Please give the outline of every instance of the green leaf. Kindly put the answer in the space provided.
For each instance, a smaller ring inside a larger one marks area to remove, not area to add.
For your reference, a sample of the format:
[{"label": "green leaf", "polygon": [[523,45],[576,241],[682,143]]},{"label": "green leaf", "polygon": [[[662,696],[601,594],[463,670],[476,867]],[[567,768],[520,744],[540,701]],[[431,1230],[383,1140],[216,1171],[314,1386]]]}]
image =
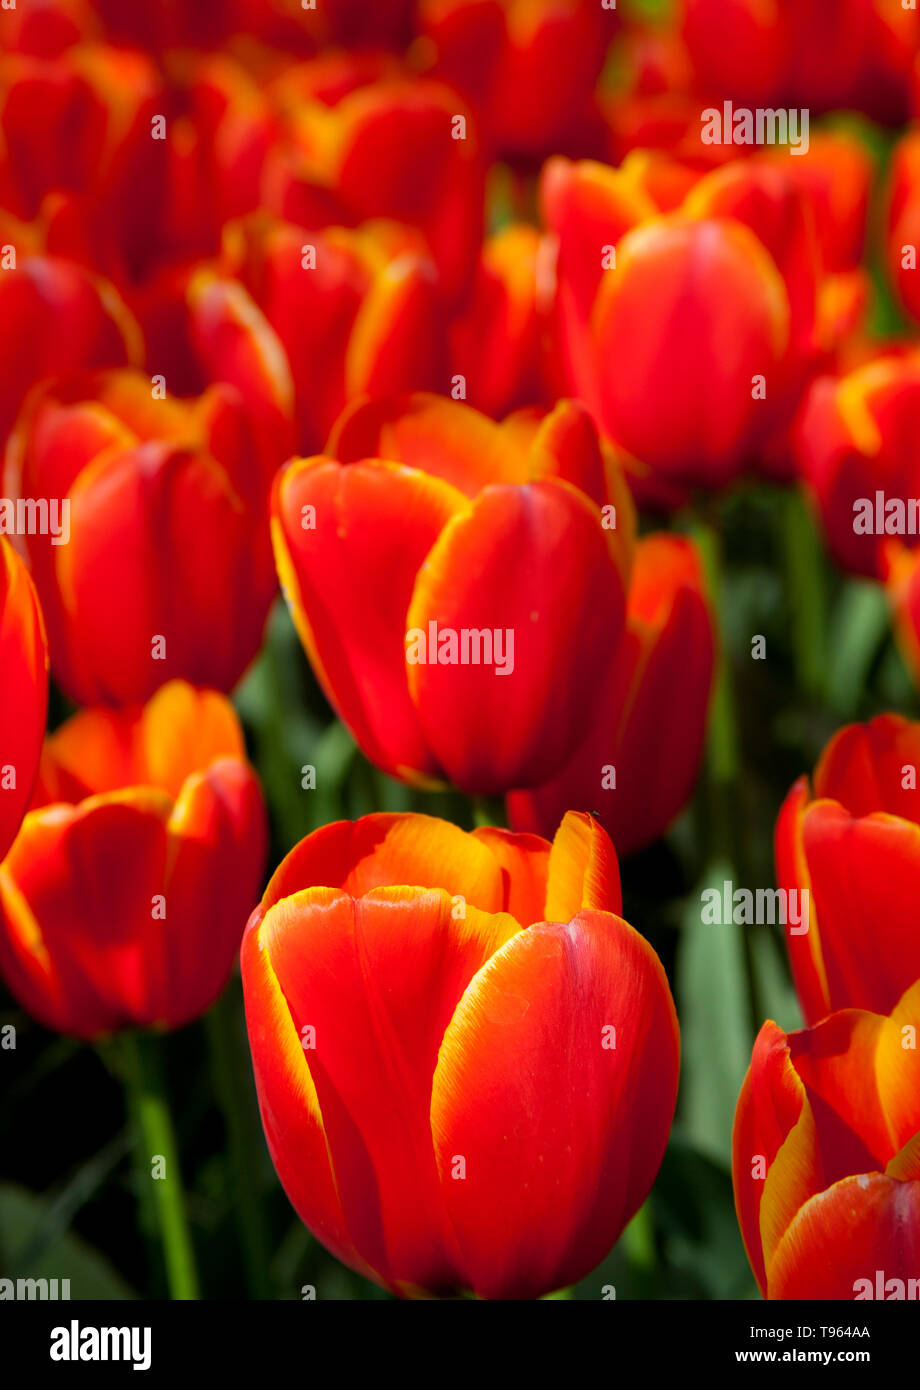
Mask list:
[{"label": "green leaf", "polygon": [[[136,1294],[101,1254],[72,1232],[66,1232],[49,1245],[41,1240],[41,1230],[50,1222],[49,1201],[16,1184],[0,1184],[0,1229],[3,1241],[2,1257],[3,1275],[8,1278],[70,1279],[70,1299],[126,1300],[135,1298]],[[20,1263],[21,1256],[31,1248],[39,1252],[25,1265]]]},{"label": "green leaf", "polygon": [[741,932],[745,929],[734,924],[719,925],[702,922],[701,893],[709,886],[721,893],[723,882],[734,878],[731,870],[725,863],[716,863],[705,876],[700,892],[690,899],[685,910],[677,961],[677,997],[681,1004],[682,1064],[680,1112],[686,1137],[704,1154],[723,1164],[730,1164],[732,1126],[736,1101],[750,1058],[752,1040],[749,1018],[749,996]]}]

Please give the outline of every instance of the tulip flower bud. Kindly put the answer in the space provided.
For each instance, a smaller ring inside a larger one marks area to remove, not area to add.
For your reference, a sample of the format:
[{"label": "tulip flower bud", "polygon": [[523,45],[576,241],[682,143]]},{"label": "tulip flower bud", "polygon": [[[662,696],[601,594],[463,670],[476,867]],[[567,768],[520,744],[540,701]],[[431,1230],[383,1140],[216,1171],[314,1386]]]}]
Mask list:
[{"label": "tulip flower bud", "polygon": [[771,1020],[761,1028],[738,1102],[733,1135],[733,1177],[737,1215],[748,1256],[763,1295],[769,1299],[851,1300],[920,1297],[920,1168],[916,1135],[920,1126],[920,1053],[915,1046],[920,1017],[920,980],[907,990],[889,1014],[851,1008],[830,1015],[815,1026],[787,1035]]},{"label": "tulip flower bud", "polygon": [[835,1009],[862,1008],[887,1013],[920,976],[920,939],[917,934],[915,904],[920,878],[920,793],[917,789],[920,758],[920,724],[890,713],[840,730],[827,746],[814,773],[813,790],[805,776],[793,786],[778,816],[775,839],[777,877],[780,888],[806,890],[810,896],[808,931],[788,934],[787,941],[795,983],[806,1020],[816,1022]]},{"label": "tulip flower bud", "polygon": [[675,1103],[679,1040],[673,1004],[661,965],[648,943],[619,917],[619,885],[612,845],[590,816],[567,816],[553,843],[489,828],[466,834],[446,822],[410,814],[373,816],[325,827],[301,842],[281,865],[247,927],[241,958],[250,1044],[266,1140],[280,1178],[300,1217],[340,1260],[402,1297],[472,1291],[485,1298],[534,1298],[584,1276],[602,1257],[646,1196],[663,1154]]},{"label": "tulip flower bud", "polygon": [[545,416],[525,412],[498,425],[463,404],[418,394],[393,400],[359,402],[341,418],[328,444],[328,456],[293,461],[275,482],[272,523],[277,566],[298,631],[328,697],[370,758],[393,775],[418,784],[449,780],[468,792],[498,793],[547,781],[571,755],[602,694],[602,676],[615,656],[622,633],[632,518],[626,487],[603,453],[586,413],[571,401]]},{"label": "tulip flower bud", "polygon": [[204,1013],[224,986],[241,940],[247,902],[258,887],[266,854],[267,824],[258,780],[245,759],[242,732],[231,706],[222,696],[171,681],[143,708],[85,710],[66,722],[46,741],[33,805],[12,848],[0,867],[0,972],[23,1006],[49,1028],[87,1038],[133,1027],[177,1028]]}]

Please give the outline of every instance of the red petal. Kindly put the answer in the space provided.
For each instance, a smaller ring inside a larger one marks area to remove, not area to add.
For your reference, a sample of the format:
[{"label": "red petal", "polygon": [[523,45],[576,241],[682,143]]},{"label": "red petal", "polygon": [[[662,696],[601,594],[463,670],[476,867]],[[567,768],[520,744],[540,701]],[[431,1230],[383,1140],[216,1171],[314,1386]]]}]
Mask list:
[{"label": "red petal", "polygon": [[[612,561],[596,507],[569,485],[550,481],[515,487],[501,485],[488,488],[446,527],[420,572],[407,619],[407,630],[425,639],[415,664],[409,649],[409,689],[428,743],[453,781],[464,790],[488,793],[537,784],[552,776],[570,753],[601,698],[601,682],[622,634],[624,599],[619,573]],[[470,643],[465,664],[462,638],[472,633],[477,645],[484,629],[492,644],[492,663],[475,661],[489,655]]]},{"label": "red petal", "polygon": [[[533,1298],[583,1277],[608,1250],[649,1191],[664,1151],[675,1103],[678,1067],[678,1026],[664,973],[651,947],[622,920],[607,913],[583,912],[567,926],[541,923],[517,935],[485,965],[468,987],[445,1034],[434,1079],[431,1119],[444,1197],[456,1232],[469,1285],[484,1298]],[[608,1026],[615,1027],[615,1047],[603,1045]]]},{"label": "red petal", "polygon": [[405,659],[406,616],[419,568],[450,517],[463,505],[463,499],[449,485],[411,469],[377,461],[345,467],[328,459],[296,460],[277,480],[273,502],[273,533],[279,573],[304,645],[329,698],[369,757],[395,776],[438,777],[440,769],[423,736],[407,685]]}]

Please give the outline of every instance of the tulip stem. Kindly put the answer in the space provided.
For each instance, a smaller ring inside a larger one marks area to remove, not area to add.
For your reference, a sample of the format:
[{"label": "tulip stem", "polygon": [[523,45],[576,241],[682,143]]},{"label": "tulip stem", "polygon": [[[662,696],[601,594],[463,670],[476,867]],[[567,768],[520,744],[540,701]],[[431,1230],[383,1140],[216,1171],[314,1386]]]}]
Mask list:
[{"label": "tulip stem", "polygon": [[821,698],[827,666],[826,642],[825,577],[820,541],[814,523],[804,499],[798,489],[786,488],[780,500],[778,512],[786,576],[786,596],[790,617],[790,626],[797,683],[801,693],[813,699]]},{"label": "tulip stem", "polygon": [[234,1028],[236,1015],[231,1017],[227,1008],[229,991],[218,1000],[205,1018],[210,1057],[227,1136],[232,1194],[249,1293],[253,1299],[267,1300],[273,1296],[268,1270],[268,1254],[262,1217],[256,1156],[251,1141],[252,1128],[239,1078],[248,1070],[241,1063]]},{"label": "tulip stem", "polygon": [[175,1300],[196,1300],[199,1296],[198,1276],[188,1222],[176,1138],[167,1100],[159,1038],[149,1033],[136,1032],[121,1035],[121,1055],[124,1060],[130,1112],[135,1118],[138,1129],[139,1151],[138,1173],[143,1185],[141,1201],[155,1213],[165,1264],[170,1297]]},{"label": "tulip stem", "polygon": [[737,720],[723,614],[723,584],[721,544],[717,529],[712,523],[700,520],[694,528],[694,537],[700,553],[717,626],[717,662],[709,722],[707,755],[711,777],[720,788],[731,787],[736,781],[739,769]]},{"label": "tulip stem", "polygon": [[[742,810],[739,794],[740,767],[738,718],[724,612],[724,581],[721,541],[716,520],[700,518],[694,528],[694,536],[700,552],[717,627],[718,655],[707,737],[707,760],[710,794],[709,862],[728,861],[734,874],[743,871],[745,858]],[[756,1036],[761,1022],[759,992],[750,935],[740,926],[742,949],[748,985],[747,1003],[752,1036]]]}]

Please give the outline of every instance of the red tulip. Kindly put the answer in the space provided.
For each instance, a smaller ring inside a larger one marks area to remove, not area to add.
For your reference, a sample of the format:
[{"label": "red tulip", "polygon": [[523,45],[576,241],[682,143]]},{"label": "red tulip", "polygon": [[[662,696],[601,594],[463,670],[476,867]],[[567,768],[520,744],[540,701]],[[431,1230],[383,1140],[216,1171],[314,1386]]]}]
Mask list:
[{"label": "red tulip", "polygon": [[[449,779],[466,791],[489,793],[546,782],[569,758],[601,698],[603,678],[622,636],[630,511],[624,484],[607,465],[587,415],[573,403],[562,403],[544,419],[525,413],[498,425],[463,404],[421,394],[387,401],[358,403],[341,418],[328,445],[328,457],[294,460],[275,482],[272,529],[278,570],[299,633],[327,695],[368,756],[391,774],[418,783]],[[621,529],[605,529],[605,517],[617,520]]]},{"label": "red tulip", "polygon": [[910,72],[920,38],[916,12],[884,0],[837,0],[831,25],[824,0],[777,0],[767,5],[758,0],[685,0],[683,29],[700,91],[743,102],[749,107],[804,106],[818,113],[840,107],[855,108],[891,125],[905,121],[908,113]]},{"label": "red tulip", "polygon": [[920,760],[920,725],[893,714],[842,729],[828,744],[815,771],[812,790],[804,776],[793,786],[779,814],[775,838],[777,879],[781,889],[809,890],[808,930],[787,928],[788,947],[796,986],[806,1020],[816,1022],[834,1010],[855,1007],[886,1013],[920,976],[920,938],[916,930],[915,902],[920,882],[920,793],[917,789]]},{"label": "red tulip", "polygon": [[[881,579],[886,572],[885,551],[892,535],[906,536],[911,510],[916,511],[920,494],[920,464],[913,445],[920,422],[920,354],[881,357],[839,378],[823,377],[811,388],[795,433],[800,470],[817,508],[834,560],[850,573]],[[916,546],[920,520],[914,515],[914,535],[905,542]]]},{"label": "red tulip", "polygon": [[[115,174],[125,140],[137,136],[140,117],[156,86],[155,68],[145,55],[100,44],[78,44],[55,56],[11,55],[0,70],[0,117],[5,137],[0,157],[0,200],[5,209],[29,220],[56,197],[81,196],[106,185]],[[144,133],[149,144],[150,127]]]},{"label": "red tulip", "polygon": [[599,140],[600,120],[594,94],[619,20],[615,8],[583,4],[576,0],[435,0],[421,0],[420,21],[426,40],[434,46],[433,74],[459,90],[474,110],[482,140],[499,157],[530,160],[574,146],[579,154]]},{"label": "red tulip", "polygon": [[733,1139],[733,1173],[737,1214],[749,1258],[762,1293],[769,1299],[848,1300],[917,1297],[920,1291],[920,1069],[915,1041],[920,1020],[920,981],[905,993],[889,1015],[853,1008],[834,1013],[816,1026],[786,1036],[774,1022],[765,1023],[754,1045],[752,1063],[738,1100]]},{"label": "red tulip", "polygon": [[547,246],[537,229],[524,223],[510,223],[484,241],[470,299],[463,311],[454,317],[450,329],[452,373],[463,376],[470,404],[497,419],[513,410],[546,401],[546,306],[542,301],[541,273]]},{"label": "red tulip", "polygon": [[176,1028],[204,1013],[224,986],[241,940],[246,904],[260,883],[266,848],[265,814],[256,775],[246,762],[241,729],[231,706],[222,696],[173,681],[141,709],[83,711],[65,723],[46,742],[35,800],[15,844],[0,867],[0,971],[23,1006],[46,1026],[87,1039],[132,1026]]},{"label": "red tulip", "polygon": [[[445,327],[436,274],[419,234],[395,224],[376,223],[356,230],[336,227],[313,231],[260,214],[228,225],[224,231],[221,274],[238,283],[234,294],[251,297],[252,309],[241,326],[250,335],[260,310],[265,319],[254,331],[273,335],[262,355],[279,354],[291,383],[291,394],[296,413],[295,450],[309,453],[322,447],[347,402],[358,396],[396,394],[406,390],[448,388],[450,377],[442,342]],[[198,293],[193,302],[193,322],[199,349],[211,379],[228,378],[227,359],[236,355],[236,336],[227,331],[227,312],[203,316]],[[244,374],[230,377],[246,392]]]},{"label": "red tulip", "polygon": [[662,534],[639,541],[627,601],[627,630],[610,671],[598,712],[572,759],[551,782],[531,792],[513,792],[507,799],[509,821],[516,830],[551,834],[570,806],[593,810],[623,855],[644,847],[660,836],[691,796],[704,745],[714,657],[713,623],[698,557],[689,540]]},{"label": "red tulip", "polygon": [[775,163],[739,160],[696,181],[677,211],[660,216],[648,194],[629,172],[554,159],[545,167],[542,192],[545,221],[557,237],[556,320],[561,362],[569,384],[601,423],[611,439],[657,480],[678,487],[722,485],[732,480],[789,422],[816,352],[818,260],[805,196]]},{"label": "red tulip", "polygon": [[449,301],[457,302],[469,286],[483,234],[483,167],[476,128],[461,98],[438,82],[394,75],[326,95],[310,92],[311,65],[306,64],[281,78],[274,94],[277,105],[297,112],[288,129],[288,140],[274,148],[265,171],[264,206],[290,222],[308,227],[355,226],[372,219],[389,219],[419,230]]},{"label": "red tulip", "polygon": [[27,571],[8,540],[0,534],[0,725],[0,860],[5,855],[16,834],[29,802],[38,766],[45,726],[48,691],[48,654],[44,624],[36,593]]},{"label": "red tulip", "polygon": [[112,286],[71,263],[50,257],[17,254],[16,268],[0,270],[0,316],[5,327],[0,342],[0,434],[5,439],[27,392],[39,381],[80,370],[140,362],[143,346],[138,327]]},{"label": "red tulip", "polygon": [[141,701],[174,675],[229,691],[256,654],[274,589],[266,514],[267,482],[255,471],[255,452],[239,402],[221,388],[192,403],[173,400],[140,374],[114,373],[64,383],[39,393],[25,410],[9,447],[5,485],[9,495],[60,501],[59,535],[33,534],[24,539],[48,625],[53,673],[65,692],[82,703]]},{"label": "red tulip", "polygon": [[468,835],[445,822],[417,815],[376,815],[326,827],[300,843],[279,868],[247,928],[241,955],[250,1043],[266,1139],[282,1184],[306,1225],[346,1264],[401,1296],[472,1291],[485,1298],[533,1298],[583,1277],[601,1259],[647,1195],[664,1151],[675,1103],[679,1045],[677,1023],[664,972],[649,944],[621,919],[616,859],[607,836],[588,816],[568,816],[553,844],[488,828]]}]

